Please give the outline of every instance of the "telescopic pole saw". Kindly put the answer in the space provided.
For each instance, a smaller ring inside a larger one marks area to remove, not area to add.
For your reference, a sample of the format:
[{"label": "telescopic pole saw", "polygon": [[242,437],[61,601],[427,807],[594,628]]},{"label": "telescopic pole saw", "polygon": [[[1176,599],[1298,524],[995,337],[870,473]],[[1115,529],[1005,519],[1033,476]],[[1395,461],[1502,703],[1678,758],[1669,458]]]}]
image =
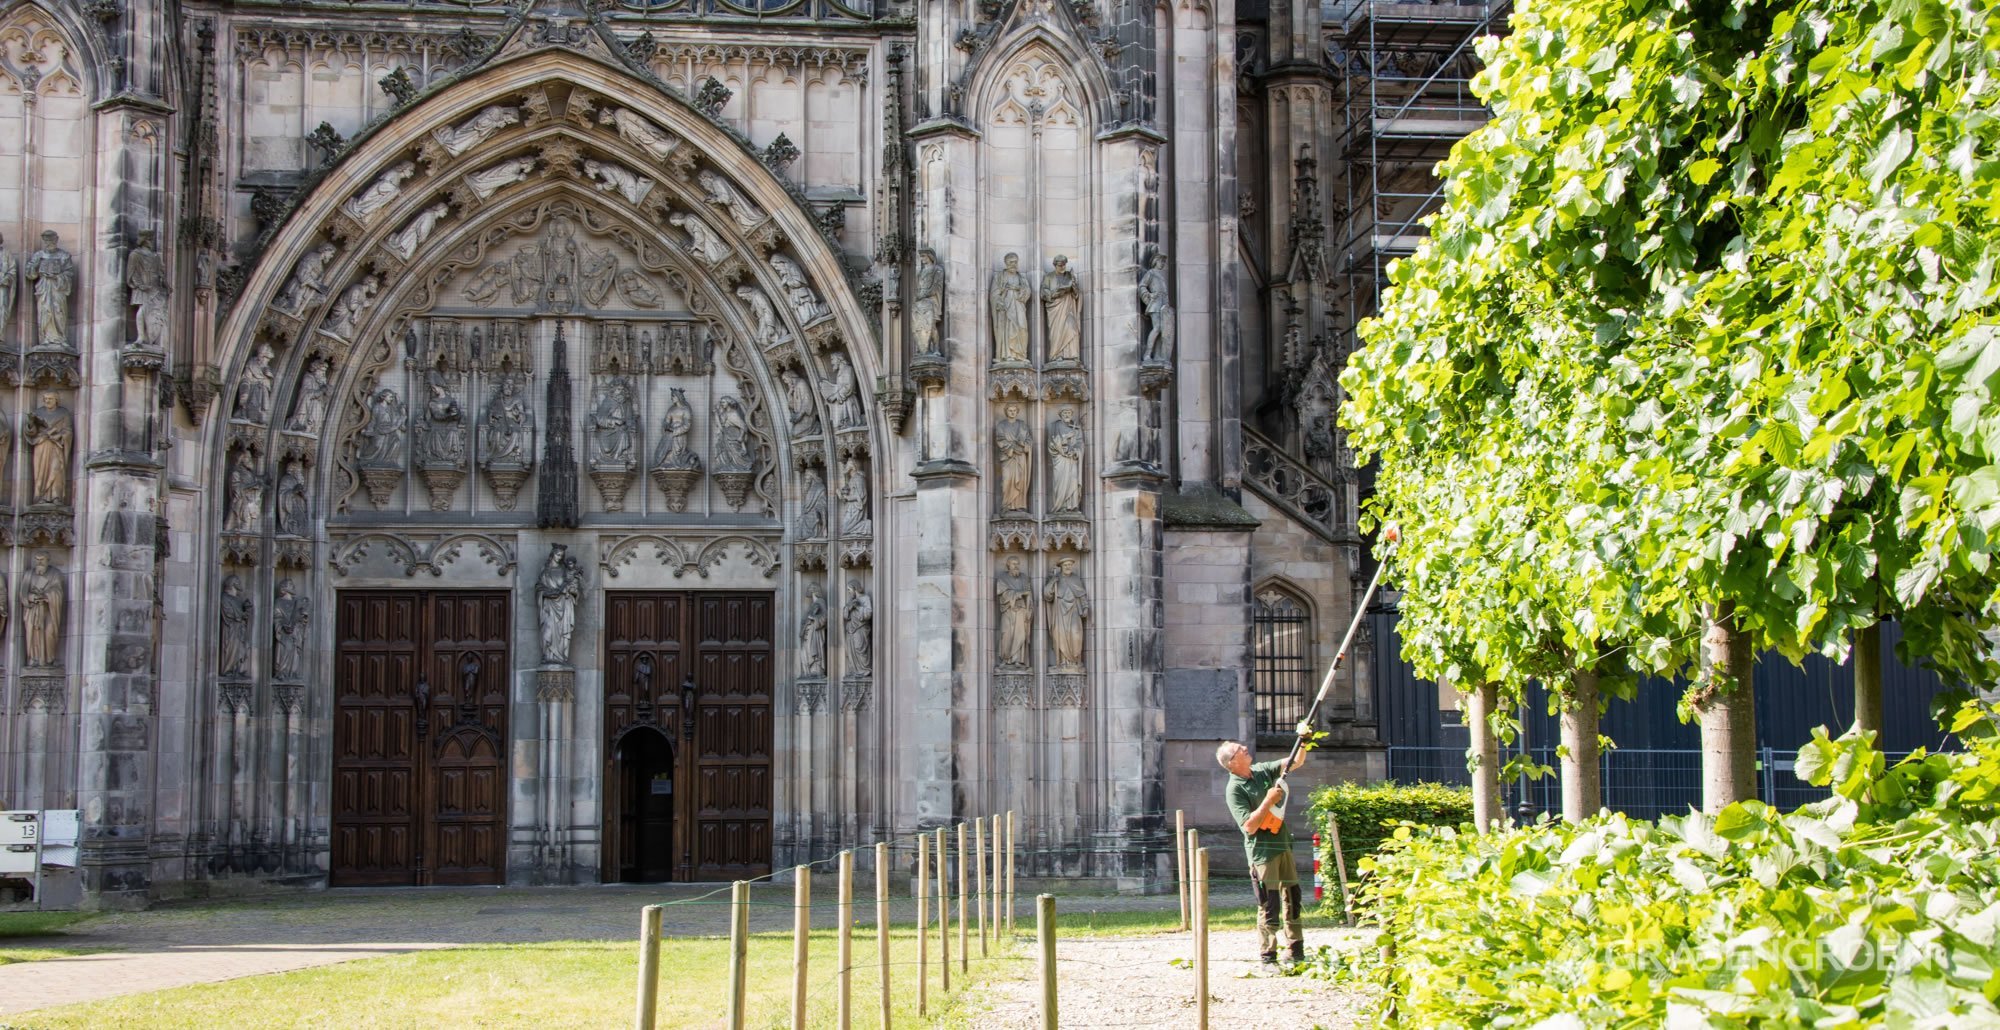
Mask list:
[{"label": "telescopic pole saw", "polygon": [[[1398,530],[1390,526],[1383,535],[1388,546],[1354,612],[1353,618],[1307,712],[1299,725],[1308,728],[1315,724],[1317,712],[1332,686],[1372,601],[1380,586],[1388,565],[1388,559],[1399,539]],[[1334,852],[1334,863],[1339,883],[1341,907],[1344,921],[1352,923],[1343,850],[1337,819],[1329,818],[1327,826]],[[1281,767],[1280,782],[1298,759],[1308,740],[1302,736],[1295,740],[1286,761]]]}]

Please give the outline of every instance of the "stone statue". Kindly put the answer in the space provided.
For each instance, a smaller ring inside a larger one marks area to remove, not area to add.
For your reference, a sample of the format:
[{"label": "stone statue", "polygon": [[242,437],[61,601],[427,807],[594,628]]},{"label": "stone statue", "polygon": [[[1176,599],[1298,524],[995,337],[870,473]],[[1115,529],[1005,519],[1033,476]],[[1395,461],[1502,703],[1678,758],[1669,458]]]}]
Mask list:
[{"label": "stone statue", "polygon": [[662,422],[662,438],[657,451],[655,467],[671,469],[698,469],[701,463],[690,444],[693,427],[693,412],[682,388],[676,387],[670,389],[670,398]]},{"label": "stone statue", "polygon": [[246,449],[236,451],[227,474],[228,501],[224,524],[225,531],[243,533],[255,532],[262,509],[265,483],[262,474],[257,470],[253,453]]},{"label": "stone statue", "polygon": [[846,642],[846,671],[849,675],[866,676],[872,674],[872,644],[874,605],[858,580],[850,579],[848,583],[848,596],[842,613]]},{"label": "stone statue", "polygon": [[755,322],[754,339],[761,347],[768,348],[787,342],[792,339],[791,333],[778,318],[771,302],[761,290],[749,285],[739,285],[735,294],[748,305],[752,312]]},{"label": "stone statue", "polygon": [[305,537],[310,535],[311,528],[308,493],[302,463],[296,458],[286,464],[284,471],[279,480],[277,494],[277,521],[278,533],[284,536]]},{"label": "stone statue", "polygon": [[998,495],[1000,511],[1004,513],[1029,513],[1034,443],[1031,428],[1021,416],[1022,411],[1020,403],[1011,402],[1005,408],[1004,417],[997,423],[994,434],[998,475]]},{"label": "stone statue", "polygon": [[68,303],[75,284],[76,268],[70,254],[58,246],[58,234],[52,230],[41,232],[42,249],[31,254],[25,264],[25,275],[35,294],[35,348],[68,349],[67,334],[69,320]]},{"label": "stone statue", "polygon": [[24,632],[25,665],[30,668],[60,668],[63,664],[61,647],[67,585],[62,572],[51,567],[51,559],[48,551],[37,551],[32,559],[31,571],[22,579],[19,600]]},{"label": "stone statue", "polygon": [[996,664],[999,668],[1024,670],[1029,667],[1029,649],[1034,619],[1033,585],[1024,570],[1020,555],[1010,555],[1006,561],[1005,570],[997,576],[995,590],[998,606]]},{"label": "stone statue", "polygon": [[467,447],[469,434],[461,405],[449,391],[444,373],[433,369],[427,375],[427,385],[430,395],[425,404],[422,431],[417,447],[420,464],[437,464],[455,466],[462,464]]},{"label": "stone statue", "polygon": [[1065,404],[1048,427],[1047,444],[1050,460],[1048,511],[1053,514],[1080,514],[1082,510],[1082,472],[1084,441],[1082,432],[1074,420],[1074,408]]},{"label": "stone statue", "polygon": [[275,385],[273,365],[275,354],[270,344],[264,344],[257,349],[246,363],[236,395],[235,419],[261,424],[268,422]]},{"label": "stone statue", "polygon": [[388,237],[386,244],[388,249],[406,261],[410,259],[421,245],[434,231],[438,223],[449,215],[449,205],[441,201],[425,208],[417,214],[400,230]]},{"label": "stone statue", "polygon": [[828,619],[824,593],[818,582],[810,582],[807,587],[807,601],[805,611],[801,619],[800,639],[801,647],[801,666],[804,674],[810,676],[824,676],[826,671],[826,650]]},{"label": "stone statue", "polygon": [[669,223],[682,229],[691,238],[687,250],[705,264],[712,266],[728,258],[730,254],[729,245],[698,217],[692,214],[675,212],[668,219]]},{"label": "stone statue", "polygon": [[323,243],[301,257],[278,302],[279,307],[296,313],[324,298],[327,290],[325,272],[338,250],[332,243]]},{"label": "stone statue", "polygon": [[240,576],[232,574],[225,578],[222,589],[220,618],[221,622],[219,649],[219,674],[225,677],[248,676],[251,649],[250,637],[254,615],[254,602],[246,593]]},{"label": "stone statue", "polygon": [[815,408],[813,397],[803,375],[795,368],[788,366],[781,371],[781,378],[786,394],[786,401],[790,416],[791,435],[796,438],[818,434],[821,427]]},{"label": "stone statue", "polygon": [[583,163],[585,174],[595,181],[599,190],[605,192],[617,192],[633,205],[639,205],[654,186],[653,180],[641,176],[615,163],[586,159]]},{"label": "stone statue", "polygon": [[391,202],[401,193],[403,183],[416,174],[416,165],[411,162],[403,162],[392,167],[348,201],[343,207],[344,212],[357,221],[365,221],[377,211]]},{"label": "stone statue", "polygon": [[5,345],[6,330],[11,326],[17,288],[20,281],[20,261],[4,248],[4,236],[0,236],[0,347]]},{"label": "stone statue", "polygon": [[940,332],[945,300],[945,276],[933,250],[926,248],[918,253],[919,264],[915,277],[911,311],[913,332],[918,353],[933,356],[941,355]]},{"label": "stone statue", "polygon": [[825,536],[827,531],[828,501],[825,478],[821,473],[813,472],[804,475],[805,493],[798,528],[798,535],[804,539],[815,539]]},{"label": "stone statue", "polygon": [[822,393],[834,414],[836,427],[840,429],[863,428],[865,421],[860,392],[855,374],[845,354],[835,350],[829,357],[831,376],[822,381]]},{"label": "stone statue", "polygon": [[749,444],[747,415],[740,401],[733,397],[726,397],[717,403],[715,418],[718,427],[713,452],[714,465],[717,471],[751,471],[755,465],[755,458]]},{"label": "stone statue", "polygon": [[4,573],[0,573],[0,641],[5,641],[10,615],[10,598],[11,594]]},{"label": "stone statue", "polygon": [[989,297],[992,319],[994,361],[1004,363],[1024,363],[1028,361],[1029,345],[1028,303],[1031,297],[1031,288],[1025,275],[1020,272],[1018,254],[1009,253],[1004,256],[1004,268],[995,275]]},{"label": "stone statue", "polygon": [[311,618],[310,602],[297,597],[293,579],[287,578],[279,583],[273,613],[273,679],[282,682],[297,682],[302,680],[307,631]]},{"label": "stone statue", "polygon": [[739,228],[752,229],[765,219],[764,213],[742,196],[732,183],[714,171],[704,170],[697,175],[697,181],[708,203],[726,209]]},{"label": "stone statue", "polygon": [[369,419],[361,431],[361,440],[357,455],[358,464],[371,467],[401,467],[403,460],[402,451],[406,420],[404,407],[397,393],[392,388],[382,387],[376,390],[368,402]]},{"label": "stone statue", "polygon": [[323,325],[323,330],[342,338],[351,338],[357,327],[357,322],[378,294],[381,284],[378,276],[371,275],[349,287],[334,304]]},{"label": "stone statue", "polygon": [[1077,276],[1069,270],[1067,257],[1058,254],[1052,261],[1053,267],[1042,279],[1041,292],[1047,320],[1046,359],[1049,364],[1079,364],[1081,360],[1081,292]]},{"label": "stone statue", "polygon": [[135,347],[158,350],[164,349],[168,330],[170,285],[163,260],[156,246],[154,231],[149,230],[139,233],[137,244],[127,256],[126,281],[129,302],[135,309]]},{"label": "stone statue", "polygon": [[456,157],[490,137],[504,127],[519,124],[520,117],[517,109],[500,105],[490,105],[459,126],[439,128],[432,133],[433,138],[449,155]]},{"label": "stone statue", "polygon": [[535,158],[523,156],[502,161],[485,169],[466,174],[464,180],[468,187],[482,200],[487,199],[503,188],[526,179],[531,172],[535,163]]},{"label": "stone statue", "polygon": [[532,460],[535,426],[533,409],[523,392],[522,376],[512,373],[500,375],[494,396],[487,406],[485,430],[482,446],[484,462],[489,466],[527,466]]},{"label": "stone statue", "polygon": [[842,465],[843,482],[837,494],[842,503],[842,535],[849,537],[865,537],[872,534],[872,519],[869,508],[869,487],[865,476],[856,460],[850,456]]},{"label": "stone statue", "polygon": [[1149,325],[1141,352],[1141,361],[1145,363],[1165,363],[1170,359],[1175,339],[1175,310],[1170,300],[1169,285],[1166,273],[1167,259],[1163,253],[1155,253],[1149,268],[1141,278],[1138,291]]},{"label": "stone statue", "polygon": [[589,419],[594,445],[591,464],[607,466],[631,466],[635,460],[638,416],[630,382],[623,375],[613,377],[598,390]]},{"label": "stone statue", "polygon": [[1044,588],[1044,600],[1048,608],[1048,641],[1052,672],[1080,672],[1084,668],[1085,623],[1091,616],[1091,605],[1086,585],[1077,571],[1076,558],[1065,556],[1058,561],[1058,571],[1049,577]]},{"label": "stone statue", "polygon": [[795,262],[781,254],[772,254],[769,259],[768,264],[778,276],[782,288],[799,324],[803,327],[811,325],[822,319],[830,316],[830,310],[813,292],[802,270]]},{"label": "stone statue", "polygon": [[607,109],[599,113],[599,124],[612,125],[621,137],[645,151],[656,160],[665,162],[681,142],[678,138],[657,128],[644,117],[625,109]]},{"label": "stone statue", "polygon": [[30,411],[24,420],[23,439],[30,449],[32,470],[32,500],[34,504],[64,505],[69,499],[69,466],[74,444],[74,423],[71,411],[60,403],[55,391],[42,391],[40,408]]},{"label": "stone statue", "polygon": [[295,397],[292,413],[285,428],[291,431],[317,434],[325,420],[330,398],[330,361],[324,357],[315,357],[309,361]]},{"label": "stone statue", "polygon": [[576,611],[584,580],[584,576],[574,556],[570,555],[566,545],[554,544],[537,581],[536,590],[542,656],[544,664],[565,665],[570,663],[571,645],[576,619]]}]

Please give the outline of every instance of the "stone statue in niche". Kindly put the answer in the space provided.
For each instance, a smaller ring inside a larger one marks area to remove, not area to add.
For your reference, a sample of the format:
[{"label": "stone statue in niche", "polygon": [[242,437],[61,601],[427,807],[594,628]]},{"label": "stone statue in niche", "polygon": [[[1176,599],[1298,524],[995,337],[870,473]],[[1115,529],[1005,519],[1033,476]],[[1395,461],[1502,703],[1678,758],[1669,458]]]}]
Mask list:
[{"label": "stone statue in niche", "polygon": [[691,254],[706,265],[713,266],[727,259],[730,253],[729,245],[696,215],[677,212],[669,216],[668,222],[686,232],[690,239],[687,249]]},{"label": "stone statue in niche", "polygon": [[24,633],[25,666],[29,668],[60,668],[63,663],[61,646],[67,588],[63,572],[52,567],[50,553],[37,550],[32,559],[31,570],[21,581],[19,601]]},{"label": "stone statue in niche", "polygon": [[164,350],[168,330],[170,285],[163,260],[157,248],[155,233],[149,230],[139,233],[137,244],[127,256],[126,281],[129,302],[135,311],[136,348]]},{"label": "stone statue in niche", "polygon": [[1056,572],[1049,577],[1044,587],[1044,600],[1048,608],[1048,642],[1052,672],[1081,672],[1084,667],[1085,624],[1091,615],[1091,605],[1086,585],[1077,571],[1077,559],[1066,556],[1058,561]]},{"label": "stone statue in niche", "polygon": [[801,268],[792,260],[781,254],[772,254],[767,262],[778,276],[781,286],[800,326],[809,326],[831,315],[830,310],[813,292],[808,281]]},{"label": "stone statue in niche", "polygon": [[291,431],[317,434],[324,422],[330,399],[330,361],[324,357],[314,357],[309,361],[300,383],[286,428]]},{"label": "stone statue in niche", "polygon": [[857,378],[845,354],[836,350],[828,357],[832,375],[822,381],[822,393],[834,414],[836,428],[844,430],[864,428],[865,420]]},{"label": "stone statue in niche", "polygon": [[697,182],[709,204],[726,209],[731,218],[739,227],[747,230],[755,227],[764,220],[764,213],[742,196],[732,183],[714,171],[704,170],[697,175]]},{"label": "stone statue in niche", "polygon": [[791,434],[794,439],[818,434],[821,428],[811,392],[803,375],[795,368],[788,366],[782,370],[781,376],[790,417]]},{"label": "stone statue in niche", "polygon": [[432,369],[427,376],[428,397],[424,407],[424,418],[416,448],[419,465],[458,466],[462,464],[467,448],[469,435],[461,405],[450,392],[444,373]]},{"label": "stone statue in niche", "polygon": [[998,606],[996,663],[999,668],[1007,670],[1026,670],[1029,666],[1029,651],[1034,619],[1033,584],[1023,568],[1022,558],[1018,555],[1008,555],[1004,570],[996,578],[995,592]]},{"label": "stone statue in niche", "polygon": [[1047,427],[1047,444],[1050,461],[1049,496],[1049,513],[1054,514],[1082,514],[1082,475],[1084,440],[1082,432],[1076,423],[1074,408],[1065,404]]},{"label": "stone statue in niche", "polygon": [[601,192],[617,192],[633,205],[639,205],[654,186],[653,180],[641,176],[618,164],[587,158],[583,163],[585,174],[595,182]]},{"label": "stone statue in niche", "polygon": [[401,468],[403,461],[402,451],[406,422],[406,412],[398,394],[392,388],[382,387],[376,390],[368,402],[369,419],[360,432],[361,439],[356,460],[361,466]]},{"label": "stone statue in niche", "polygon": [[456,127],[442,127],[433,132],[432,137],[450,156],[457,157],[507,126],[519,124],[520,120],[518,109],[499,105],[492,105],[483,109],[470,119]]},{"label": "stone statue in niche", "polygon": [[1004,416],[996,425],[994,434],[998,475],[998,495],[1000,511],[1004,513],[1029,513],[1034,443],[1031,428],[1023,417],[1020,403],[1009,402],[1004,409]]},{"label": "stone statue in niche", "polygon": [[735,293],[751,309],[755,323],[754,340],[763,348],[770,348],[791,340],[792,336],[777,316],[773,305],[761,290],[749,285],[739,285]]},{"label": "stone statue in niche", "polygon": [[307,487],[302,463],[297,458],[287,463],[278,483],[277,498],[277,521],[278,533],[283,536],[306,537],[310,535],[310,513]]},{"label": "stone statue in niche", "polygon": [[70,409],[62,405],[54,391],[44,390],[41,395],[39,408],[30,411],[24,419],[23,440],[30,449],[32,473],[32,503],[39,505],[65,505],[69,498],[69,465],[74,446],[74,420]]},{"label": "stone statue in niche", "polygon": [[584,582],[584,576],[576,559],[564,544],[554,544],[535,584],[542,656],[544,664],[570,665],[572,638],[576,622],[576,610]]},{"label": "stone statue in niche", "polygon": [[267,422],[275,386],[273,366],[275,356],[270,344],[264,344],[257,349],[246,363],[236,395],[235,418],[262,425]]},{"label": "stone statue in niche", "polygon": [[614,108],[600,111],[599,124],[614,126],[620,137],[645,151],[656,160],[665,162],[682,141],[671,134],[660,130],[644,117],[628,110]]},{"label": "stone statue in niche", "polygon": [[331,243],[322,243],[300,258],[277,303],[280,308],[296,313],[322,300],[329,288],[325,280],[326,269],[336,254],[338,249]]},{"label": "stone statue in niche", "polygon": [[378,294],[381,284],[378,276],[371,275],[349,287],[334,304],[322,327],[326,331],[340,338],[351,338],[357,327],[357,322]]},{"label": "stone statue in niche", "polygon": [[989,296],[992,323],[994,361],[1002,363],[1027,363],[1029,354],[1029,327],[1027,313],[1032,291],[1027,278],[1019,269],[1018,254],[1008,253],[1003,260],[1003,269],[995,274]]},{"label": "stone statue in niche", "polygon": [[872,674],[872,637],[874,614],[874,604],[858,580],[850,579],[848,583],[848,596],[842,612],[846,643],[846,673],[855,676],[866,676]]},{"label": "stone statue in niche", "polygon": [[52,230],[41,232],[42,248],[30,255],[25,265],[25,276],[35,295],[35,348],[68,350],[69,300],[75,284],[76,268],[70,254],[59,246],[59,235]]},{"label": "stone statue in niche", "polygon": [[1041,287],[1042,301],[1046,315],[1046,357],[1049,364],[1081,364],[1081,292],[1078,277],[1068,267],[1068,258],[1058,254],[1052,261],[1053,268],[1043,276]]},{"label": "stone statue in niche", "polygon": [[589,422],[593,443],[591,463],[596,466],[632,466],[635,462],[638,417],[631,383],[625,376],[613,377],[600,387],[594,400]]},{"label": "stone statue in niche", "polygon": [[302,682],[307,630],[311,620],[310,601],[297,597],[294,581],[289,577],[278,583],[277,596],[273,608],[273,679],[282,682]]},{"label": "stone statue in niche", "polygon": [[805,493],[798,525],[798,536],[803,539],[815,539],[825,536],[827,531],[828,501],[825,477],[817,472],[809,472],[803,476]]},{"label": "stone statue in niche", "polygon": [[240,576],[232,574],[225,578],[222,589],[218,672],[225,677],[248,676],[251,651],[250,638],[254,616],[254,602],[247,594]]},{"label": "stone statue in niche", "polygon": [[357,221],[363,221],[394,200],[402,191],[403,183],[416,174],[416,165],[411,162],[403,162],[392,167],[348,201],[343,207],[343,211]]},{"label": "stone statue in niche", "polygon": [[417,214],[400,230],[388,237],[386,247],[407,262],[421,245],[435,230],[437,224],[449,215],[449,205],[441,201],[423,209]]},{"label": "stone statue in niche", "polygon": [[702,463],[691,447],[693,424],[693,412],[682,388],[675,387],[670,390],[670,398],[662,422],[662,435],[654,467],[672,469],[698,469]]},{"label": "stone statue in niche", "polygon": [[527,466],[532,460],[535,426],[533,408],[525,395],[521,375],[513,373],[503,373],[499,378],[495,393],[487,407],[482,448],[484,462],[490,466]]},{"label": "stone statue in niche", "polygon": [[867,480],[857,461],[852,456],[843,463],[842,471],[843,482],[837,494],[842,503],[842,535],[848,537],[866,537],[872,535],[872,519],[869,507],[869,488]]},{"label": "stone statue in niche", "polygon": [[918,354],[934,356],[942,356],[940,333],[945,300],[945,274],[932,249],[924,248],[918,254],[918,268],[915,276],[911,313],[912,328]]},{"label": "stone statue in niche", "polygon": [[489,198],[501,189],[524,180],[531,174],[535,162],[534,158],[523,156],[502,161],[485,169],[469,173],[464,178],[465,184],[482,200]]},{"label": "stone statue in niche", "polygon": [[829,615],[826,606],[824,592],[817,582],[809,582],[807,588],[807,600],[800,627],[801,663],[802,672],[809,676],[824,676],[826,671],[826,647]]},{"label": "stone statue in niche", "polygon": [[717,428],[713,457],[717,472],[747,472],[755,468],[755,458],[749,444],[747,415],[740,401],[733,397],[725,397],[718,402],[715,416]]},{"label": "stone statue in niche", "polygon": [[1140,279],[1138,292],[1149,326],[1141,351],[1141,362],[1151,364],[1164,364],[1170,359],[1175,339],[1175,310],[1171,302],[1167,274],[1167,256],[1157,252],[1151,260],[1149,268]]},{"label": "stone statue in niche", "polygon": [[243,533],[255,532],[257,520],[261,513],[265,485],[263,475],[257,470],[253,453],[247,449],[235,451],[227,476],[228,501],[224,527],[225,531]]},{"label": "stone statue in niche", "polygon": [[4,236],[0,236],[0,346],[4,346],[6,330],[11,326],[17,288],[20,281],[20,262],[4,246]]}]

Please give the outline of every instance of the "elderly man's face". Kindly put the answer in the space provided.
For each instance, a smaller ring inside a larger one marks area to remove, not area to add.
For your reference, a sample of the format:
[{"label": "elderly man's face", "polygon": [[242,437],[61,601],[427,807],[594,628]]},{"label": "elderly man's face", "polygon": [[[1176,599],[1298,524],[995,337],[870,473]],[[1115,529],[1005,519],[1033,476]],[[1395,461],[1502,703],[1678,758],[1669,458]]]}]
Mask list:
[{"label": "elderly man's face", "polygon": [[1225,766],[1231,774],[1240,777],[1247,777],[1251,769],[1251,757],[1247,748],[1239,745],[1231,754]]}]

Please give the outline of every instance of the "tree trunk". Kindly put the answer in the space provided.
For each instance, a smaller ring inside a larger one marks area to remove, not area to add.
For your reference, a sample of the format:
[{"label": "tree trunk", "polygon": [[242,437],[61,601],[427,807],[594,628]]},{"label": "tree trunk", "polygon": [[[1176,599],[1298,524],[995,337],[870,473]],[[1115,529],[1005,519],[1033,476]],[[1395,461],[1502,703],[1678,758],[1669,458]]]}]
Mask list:
[{"label": "tree trunk", "polygon": [[1752,672],[1753,659],[1746,636],[1737,629],[1731,603],[1716,607],[1704,638],[1703,684],[1697,705],[1702,751],[1703,811],[1713,814],[1733,803],[1758,797],[1756,766],[1757,750]]},{"label": "tree trunk", "polygon": [[1853,672],[1854,706],[1853,728],[1881,733],[1883,718],[1881,643],[1881,626],[1878,622],[1855,631],[1851,659]]},{"label": "tree trunk", "polygon": [[1488,682],[1480,685],[1466,695],[1469,703],[1467,716],[1471,740],[1470,754],[1474,761],[1472,772],[1472,788],[1475,824],[1482,833],[1488,831],[1495,822],[1504,818],[1499,782],[1500,747],[1490,721],[1498,702],[1497,684]]},{"label": "tree trunk", "polygon": [[1596,669],[1579,669],[1573,672],[1571,695],[1566,698],[1561,717],[1561,741],[1565,754],[1560,760],[1563,818],[1570,822],[1579,822],[1594,816],[1602,806],[1599,736],[1600,722],[1599,695],[1599,675]]}]

